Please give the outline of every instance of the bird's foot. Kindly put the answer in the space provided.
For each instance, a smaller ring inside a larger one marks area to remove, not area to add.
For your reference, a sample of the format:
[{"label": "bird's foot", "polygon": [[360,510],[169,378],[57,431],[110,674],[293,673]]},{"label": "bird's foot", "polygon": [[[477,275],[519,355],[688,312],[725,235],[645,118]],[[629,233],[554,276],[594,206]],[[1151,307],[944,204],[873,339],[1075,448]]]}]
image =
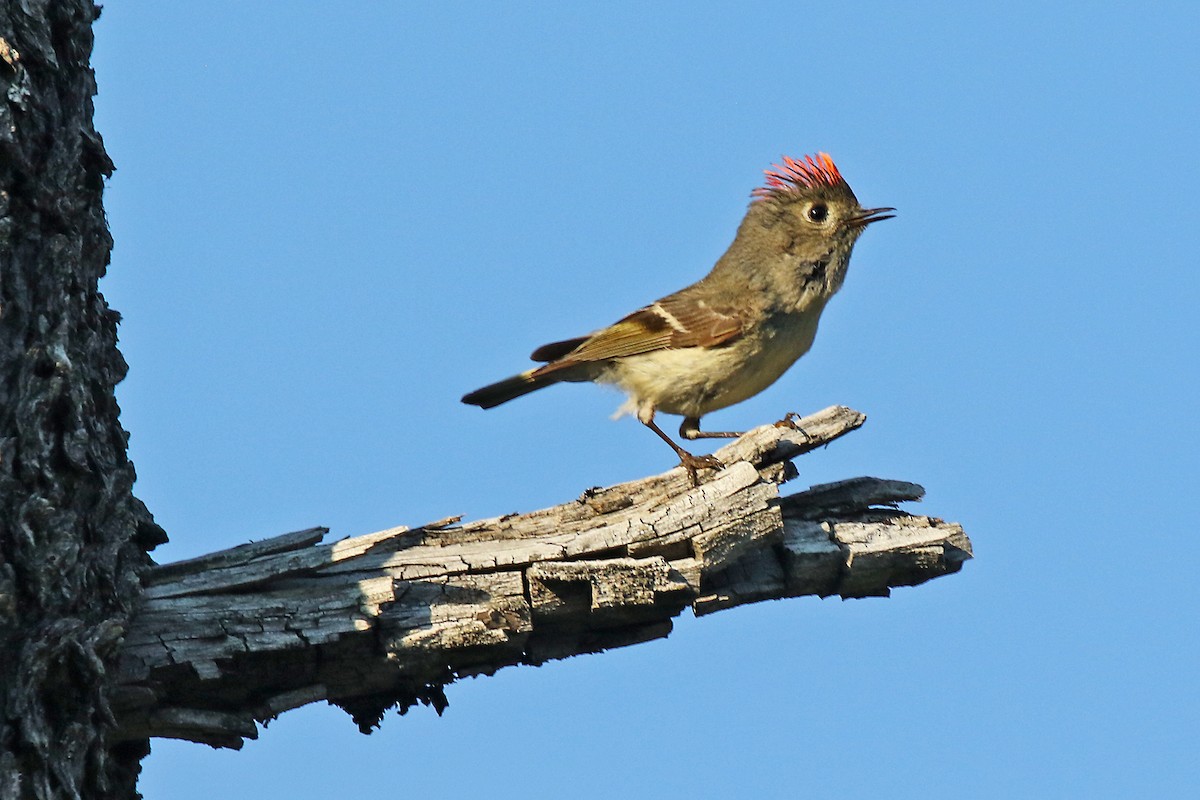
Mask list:
[{"label": "bird's foot", "polygon": [[774,426],[780,428],[787,428],[798,432],[804,435],[807,440],[811,441],[812,437],[800,426],[795,422],[801,417],[795,412],[787,412],[784,418],[774,423]]},{"label": "bird's foot", "polygon": [[697,456],[684,451],[680,451],[680,464],[687,472],[694,488],[700,485],[698,473],[699,469],[709,469],[718,470],[726,468],[724,463],[712,455],[705,455]]}]

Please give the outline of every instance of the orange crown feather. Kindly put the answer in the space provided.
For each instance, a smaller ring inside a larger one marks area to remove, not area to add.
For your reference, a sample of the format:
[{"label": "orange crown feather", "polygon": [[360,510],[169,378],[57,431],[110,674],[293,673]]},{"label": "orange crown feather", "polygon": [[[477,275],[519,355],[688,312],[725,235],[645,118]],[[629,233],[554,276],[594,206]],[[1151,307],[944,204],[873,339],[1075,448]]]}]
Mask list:
[{"label": "orange crown feather", "polygon": [[800,159],[793,159],[786,155],[782,157],[783,164],[772,164],[773,169],[764,170],[766,185],[753,190],[752,195],[757,199],[762,199],[776,195],[782,192],[791,192],[801,189],[809,189],[821,186],[836,187],[845,186],[846,183],[828,153],[820,152],[815,155],[807,155]]}]

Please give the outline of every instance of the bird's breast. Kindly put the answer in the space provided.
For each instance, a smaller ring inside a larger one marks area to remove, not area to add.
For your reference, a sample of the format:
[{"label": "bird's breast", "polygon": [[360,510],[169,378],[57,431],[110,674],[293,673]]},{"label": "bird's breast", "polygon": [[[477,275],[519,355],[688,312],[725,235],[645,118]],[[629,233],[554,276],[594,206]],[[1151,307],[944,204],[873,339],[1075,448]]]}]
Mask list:
[{"label": "bird's breast", "polygon": [[697,417],[748,399],[771,385],[799,358],[810,349],[816,333],[820,309],[812,306],[807,311],[772,315],[730,343],[716,347],[667,349],[621,358],[609,363],[595,379],[602,382],[615,384],[629,395],[628,411],[649,406],[666,413]]}]

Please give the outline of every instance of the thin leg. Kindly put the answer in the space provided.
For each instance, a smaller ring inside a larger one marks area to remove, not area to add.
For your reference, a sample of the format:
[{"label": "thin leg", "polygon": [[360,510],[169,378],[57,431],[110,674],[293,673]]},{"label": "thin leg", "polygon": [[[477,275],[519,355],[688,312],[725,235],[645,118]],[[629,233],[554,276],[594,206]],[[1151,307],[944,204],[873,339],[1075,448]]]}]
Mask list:
[{"label": "thin leg", "polygon": [[699,417],[686,417],[680,426],[679,433],[682,438],[689,440],[693,440],[703,438],[737,438],[743,435],[745,432],[705,432],[700,430],[699,425]]},{"label": "thin leg", "polygon": [[719,469],[724,467],[720,460],[710,455],[696,456],[683,449],[665,434],[653,421],[652,411],[645,420],[640,413],[638,419],[669,445],[679,458],[681,464],[688,473],[693,486],[699,486],[698,469],[702,468]]}]

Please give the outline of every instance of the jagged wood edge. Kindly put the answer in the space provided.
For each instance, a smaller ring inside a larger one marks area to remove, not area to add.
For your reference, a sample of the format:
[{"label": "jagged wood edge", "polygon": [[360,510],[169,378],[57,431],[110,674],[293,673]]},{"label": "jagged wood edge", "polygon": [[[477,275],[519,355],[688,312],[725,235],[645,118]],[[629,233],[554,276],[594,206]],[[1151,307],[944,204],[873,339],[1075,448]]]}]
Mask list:
[{"label": "jagged wood edge", "polygon": [[443,686],[459,678],[667,636],[673,617],[690,604],[697,616],[758,600],[806,595],[857,597],[888,594],[891,587],[916,584],[959,569],[972,550],[960,526],[895,510],[895,504],[923,496],[917,484],[865,477],[829,484],[780,499],[777,486],[795,473],[789,460],[859,428],[866,417],[846,407],[831,407],[790,425],[761,426],[716,452],[727,469],[703,474],[701,486],[693,487],[682,469],[607,488],[589,490],[573,502],[537,511],[459,524],[455,517],[409,530],[403,527],[321,545],[324,528],[309,529],[154,569],[146,577],[146,597],[123,643],[120,689],[114,701],[120,725],[116,738],[164,736],[235,748],[257,735],[257,724],[297,706],[324,699],[345,708],[365,731],[375,726],[388,707],[406,709],[419,702],[445,707]]}]

